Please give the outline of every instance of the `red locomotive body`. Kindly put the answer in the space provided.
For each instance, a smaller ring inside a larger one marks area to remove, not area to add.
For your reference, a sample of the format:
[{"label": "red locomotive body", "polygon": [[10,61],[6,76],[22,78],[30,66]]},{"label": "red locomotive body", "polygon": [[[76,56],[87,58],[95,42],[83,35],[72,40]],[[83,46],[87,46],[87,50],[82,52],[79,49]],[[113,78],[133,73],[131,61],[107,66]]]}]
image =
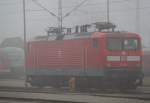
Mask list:
[{"label": "red locomotive body", "polygon": [[144,49],[143,61],[143,65],[144,73],[146,76],[150,76],[150,49]]},{"label": "red locomotive body", "polygon": [[3,78],[7,77],[10,73],[11,72],[10,67],[10,63],[8,59],[6,54],[0,49],[0,77]]},{"label": "red locomotive body", "polygon": [[68,82],[72,77],[76,78],[76,87],[105,87],[115,87],[132,88],[141,85],[143,76],[142,69],[142,59],[141,38],[137,34],[122,32],[96,32],[92,33],[84,33],[69,35],[64,36],[63,40],[39,41],[32,41],[28,43],[27,54],[27,61],[26,65],[27,69],[27,82],[34,86],[44,86],[48,85],[55,86],[67,86]]}]

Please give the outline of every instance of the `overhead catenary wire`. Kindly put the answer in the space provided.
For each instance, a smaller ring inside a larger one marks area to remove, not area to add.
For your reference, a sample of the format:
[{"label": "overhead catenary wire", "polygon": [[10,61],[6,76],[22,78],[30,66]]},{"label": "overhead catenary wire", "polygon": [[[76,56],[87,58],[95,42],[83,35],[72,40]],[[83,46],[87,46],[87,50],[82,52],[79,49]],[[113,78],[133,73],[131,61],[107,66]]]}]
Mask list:
[{"label": "overhead catenary wire", "polygon": [[42,9],[46,11],[50,14],[55,17],[57,17],[58,21],[58,27],[60,34],[61,34],[63,26],[62,23],[63,23],[63,19],[70,15],[70,14],[76,10],[81,6],[87,1],[89,0],[86,0],[82,1],[79,5],[75,6],[72,10],[65,14],[65,16],[63,16],[62,9],[62,0],[58,0],[58,15],[55,14],[46,8],[35,0],[32,0],[35,4],[41,7]]},{"label": "overhead catenary wire", "polygon": [[66,16],[67,18],[71,13],[75,11],[80,7],[86,2],[89,0],[85,0],[83,1],[78,5],[75,7],[70,11],[64,15],[63,20]]},{"label": "overhead catenary wire", "polygon": [[[85,6],[81,8],[85,8],[91,6],[100,6],[98,5],[102,4],[106,2],[99,2],[95,3],[88,3],[84,5]],[[32,13],[37,12],[41,12],[46,10],[40,9],[26,9],[26,12],[34,12]],[[113,12],[119,12],[126,11],[135,10],[137,9],[133,7],[131,8],[124,9],[120,11],[116,10],[111,11]],[[129,0],[114,0],[109,2],[114,3],[119,3],[127,1],[131,1]],[[148,9],[146,10],[150,9],[150,7],[148,6],[144,7],[140,7],[139,10]],[[66,8],[67,9],[68,7],[68,9],[73,7],[72,6],[66,6],[62,8]],[[7,2],[7,3],[4,2],[6,4],[3,6],[8,5],[8,6],[12,4]],[[9,12],[10,15],[14,13],[14,14],[17,14],[13,12],[13,13],[11,12]],[[11,0],[0,0],[1,1],[9,1]],[[15,4],[16,6],[16,3],[12,3],[13,6]],[[1,4],[1,3],[0,1],[0,5],[2,5],[3,5],[3,3]],[[102,12],[106,12],[104,9]],[[57,9],[55,8],[50,8],[53,9]],[[79,8],[78,11],[81,11]],[[95,13],[97,13],[96,11]]]},{"label": "overhead catenary wire", "polygon": [[51,15],[57,18],[58,18],[58,16],[46,8],[35,0],[32,0],[33,2],[44,10],[46,11]]}]

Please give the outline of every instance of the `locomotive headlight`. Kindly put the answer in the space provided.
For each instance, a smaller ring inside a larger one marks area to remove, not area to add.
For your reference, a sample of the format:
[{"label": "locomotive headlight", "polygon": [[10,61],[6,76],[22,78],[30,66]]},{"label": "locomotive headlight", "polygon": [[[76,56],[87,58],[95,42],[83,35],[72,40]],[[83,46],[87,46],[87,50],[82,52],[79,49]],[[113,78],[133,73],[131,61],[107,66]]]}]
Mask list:
[{"label": "locomotive headlight", "polygon": [[107,56],[107,61],[120,61],[120,56]]},{"label": "locomotive headlight", "polygon": [[127,61],[140,61],[141,59],[141,57],[139,56],[127,56]]}]

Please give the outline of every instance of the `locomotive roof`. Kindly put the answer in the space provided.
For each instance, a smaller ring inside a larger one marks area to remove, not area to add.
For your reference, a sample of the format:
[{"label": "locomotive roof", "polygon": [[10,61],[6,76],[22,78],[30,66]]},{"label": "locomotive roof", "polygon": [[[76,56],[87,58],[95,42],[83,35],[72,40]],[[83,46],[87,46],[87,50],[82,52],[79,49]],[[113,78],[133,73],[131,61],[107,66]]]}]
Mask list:
[{"label": "locomotive roof", "polygon": [[[74,39],[89,38],[94,38],[109,37],[140,37],[138,34],[126,32],[85,32],[81,33],[76,33],[69,35],[64,35],[62,36],[62,40],[69,40]],[[36,41],[42,41],[49,40],[47,41],[57,40],[57,36],[55,35],[51,35],[53,36],[45,37],[47,39],[35,40]]]},{"label": "locomotive roof", "polygon": [[67,39],[84,38],[93,38],[108,37],[140,37],[138,34],[126,32],[84,32],[86,33],[82,33],[70,35],[63,36],[65,37],[63,38],[64,40]]},{"label": "locomotive roof", "polygon": [[83,38],[90,38],[93,33],[94,32],[85,32],[83,33],[73,34],[69,35],[65,35],[63,39],[63,40],[70,39]]},{"label": "locomotive roof", "polygon": [[135,33],[123,32],[113,32],[109,33],[109,31],[106,35],[106,37],[141,37],[139,35]]}]

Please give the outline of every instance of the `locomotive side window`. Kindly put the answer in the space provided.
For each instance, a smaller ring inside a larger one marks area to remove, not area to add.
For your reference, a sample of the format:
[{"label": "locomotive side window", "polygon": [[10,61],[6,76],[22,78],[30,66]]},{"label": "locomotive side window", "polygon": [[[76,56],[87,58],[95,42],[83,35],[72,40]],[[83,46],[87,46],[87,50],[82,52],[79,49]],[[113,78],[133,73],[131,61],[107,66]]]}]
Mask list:
[{"label": "locomotive side window", "polygon": [[95,38],[97,39],[93,39],[92,42],[93,49],[94,48],[98,48],[99,46],[99,39]]}]

